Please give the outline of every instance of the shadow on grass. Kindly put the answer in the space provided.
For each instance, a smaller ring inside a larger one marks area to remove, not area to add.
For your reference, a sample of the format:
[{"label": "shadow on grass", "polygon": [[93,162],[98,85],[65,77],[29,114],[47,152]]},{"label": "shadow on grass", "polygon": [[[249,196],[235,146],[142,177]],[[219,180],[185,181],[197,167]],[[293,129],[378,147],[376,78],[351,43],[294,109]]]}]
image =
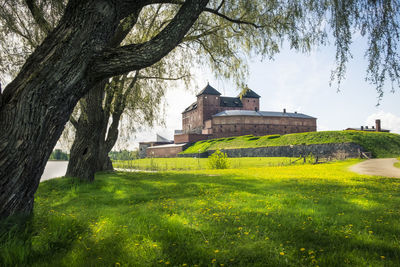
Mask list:
[{"label": "shadow on grass", "polygon": [[[357,178],[360,184],[344,185],[337,181],[307,183],[298,178],[281,181],[261,181],[257,179],[239,179],[234,175],[213,176],[183,173],[110,173],[97,175],[95,182],[88,184],[69,178],[50,180],[41,184],[36,199],[35,215],[24,224],[7,230],[0,241],[2,248],[8,248],[0,254],[4,265],[51,265],[69,262],[73,265],[85,264],[110,266],[118,263],[134,266],[149,266],[168,261],[173,265],[187,264],[204,266],[218,264],[241,266],[278,266],[314,264],[313,260],[329,266],[340,266],[344,264],[371,265],[382,255],[393,262],[399,262],[399,251],[395,244],[397,213],[391,215],[384,213],[382,209],[397,210],[398,192],[390,201],[386,198],[389,191],[383,189],[389,181],[397,191],[400,184],[399,180]],[[375,220],[381,217],[388,222],[387,226]],[[364,199],[372,203],[362,203]],[[375,232],[371,235],[370,228]],[[305,248],[305,253],[299,250]]]}]

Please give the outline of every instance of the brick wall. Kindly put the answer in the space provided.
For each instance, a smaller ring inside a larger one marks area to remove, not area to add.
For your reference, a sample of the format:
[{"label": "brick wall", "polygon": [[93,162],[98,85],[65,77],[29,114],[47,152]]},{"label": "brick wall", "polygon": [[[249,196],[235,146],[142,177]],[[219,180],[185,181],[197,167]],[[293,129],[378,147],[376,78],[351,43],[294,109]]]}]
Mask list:
[{"label": "brick wall", "polygon": [[[352,158],[356,158],[360,157],[360,152],[366,151],[359,144],[351,143],[331,143],[329,144],[296,145],[292,146],[276,146],[252,148],[226,149],[221,150],[222,152],[227,153],[228,157],[298,157],[312,154],[321,158],[327,158],[329,157],[339,159]],[[181,154],[177,157],[201,157],[206,158],[216,151],[211,150],[206,152],[198,154],[195,153],[191,154]]]},{"label": "brick wall", "polygon": [[227,137],[232,136],[238,136],[250,134],[258,136],[273,134],[284,134],[316,131],[316,119],[295,118],[283,117],[272,117],[250,116],[233,116],[225,117],[213,117],[212,122],[212,128],[213,138]]},{"label": "brick wall", "polygon": [[246,110],[252,110],[259,111],[260,109],[259,103],[259,99],[257,98],[242,98],[243,108],[241,109]]},{"label": "brick wall", "polygon": [[174,143],[177,144],[186,143],[190,143],[199,141],[209,139],[210,135],[200,134],[181,134],[177,135],[174,135]]},{"label": "brick wall", "polygon": [[167,147],[160,147],[154,146],[156,147],[150,147],[146,149],[146,155],[147,157],[160,158],[177,157],[178,153],[182,152],[183,150],[183,146]]}]

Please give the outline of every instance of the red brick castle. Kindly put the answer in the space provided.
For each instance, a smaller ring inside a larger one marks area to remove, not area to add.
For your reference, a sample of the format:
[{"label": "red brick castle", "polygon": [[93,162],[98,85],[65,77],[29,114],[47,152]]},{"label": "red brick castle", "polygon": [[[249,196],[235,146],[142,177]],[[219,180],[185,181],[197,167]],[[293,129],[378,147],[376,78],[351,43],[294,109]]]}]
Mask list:
[{"label": "red brick castle", "polygon": [[247,88],[238,97],[227,97],[223,96],[214,88],[208,84],[197,96],[197,101],[193,103],[182,112],[182,131],[175,131],[174,143],[186,143],[206,139],[245,135],[250,134],[254,135],[283,134],[316,131],[316,118],[296,112],[290,113],[284,109],[283,112],[261,111],[259,102],[260,96],[253,91]]},{"label": "red brick castle", "polygon": [[260,96],[253,91],[247,88],[238,97],[229,97],[221,96],[221,93],[208,84],[206,87],[197,94],[197,100],[188,107],[182,112],[182,130],[175,130],[174,140],[174,144],[153,146],[144,148],[144,143],[139,146],[148,157],[173,157],[183,150],[186,144],[207,139],[246,135],[251,134],[257,136],[276,134],[285,134],[316,131],[316,118],[296,112],[290,113],[283,109],[283,112],[265,111],[259,111],[260,104],[259,103]]}]

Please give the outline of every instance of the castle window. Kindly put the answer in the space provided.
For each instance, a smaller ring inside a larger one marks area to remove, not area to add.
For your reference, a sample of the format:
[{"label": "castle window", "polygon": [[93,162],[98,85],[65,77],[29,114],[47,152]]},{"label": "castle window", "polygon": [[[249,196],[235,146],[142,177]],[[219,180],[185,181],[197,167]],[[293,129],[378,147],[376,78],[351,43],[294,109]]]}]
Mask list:
[{"label": "castle window", "polygon": [[249,103],[249,100],[248,101]]}]

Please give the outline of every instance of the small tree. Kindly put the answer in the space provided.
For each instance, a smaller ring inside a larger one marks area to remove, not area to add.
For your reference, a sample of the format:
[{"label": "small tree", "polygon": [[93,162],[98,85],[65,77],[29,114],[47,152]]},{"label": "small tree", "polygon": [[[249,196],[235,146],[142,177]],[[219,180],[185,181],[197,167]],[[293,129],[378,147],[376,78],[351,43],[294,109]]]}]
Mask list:
[{"label": "small tree", "polygon": [[227,154],[220,151],[221,150],[216,150],[212,155],[208,157],[208,164],[211,169],[225,169],[229,168],[229,162]]}]

